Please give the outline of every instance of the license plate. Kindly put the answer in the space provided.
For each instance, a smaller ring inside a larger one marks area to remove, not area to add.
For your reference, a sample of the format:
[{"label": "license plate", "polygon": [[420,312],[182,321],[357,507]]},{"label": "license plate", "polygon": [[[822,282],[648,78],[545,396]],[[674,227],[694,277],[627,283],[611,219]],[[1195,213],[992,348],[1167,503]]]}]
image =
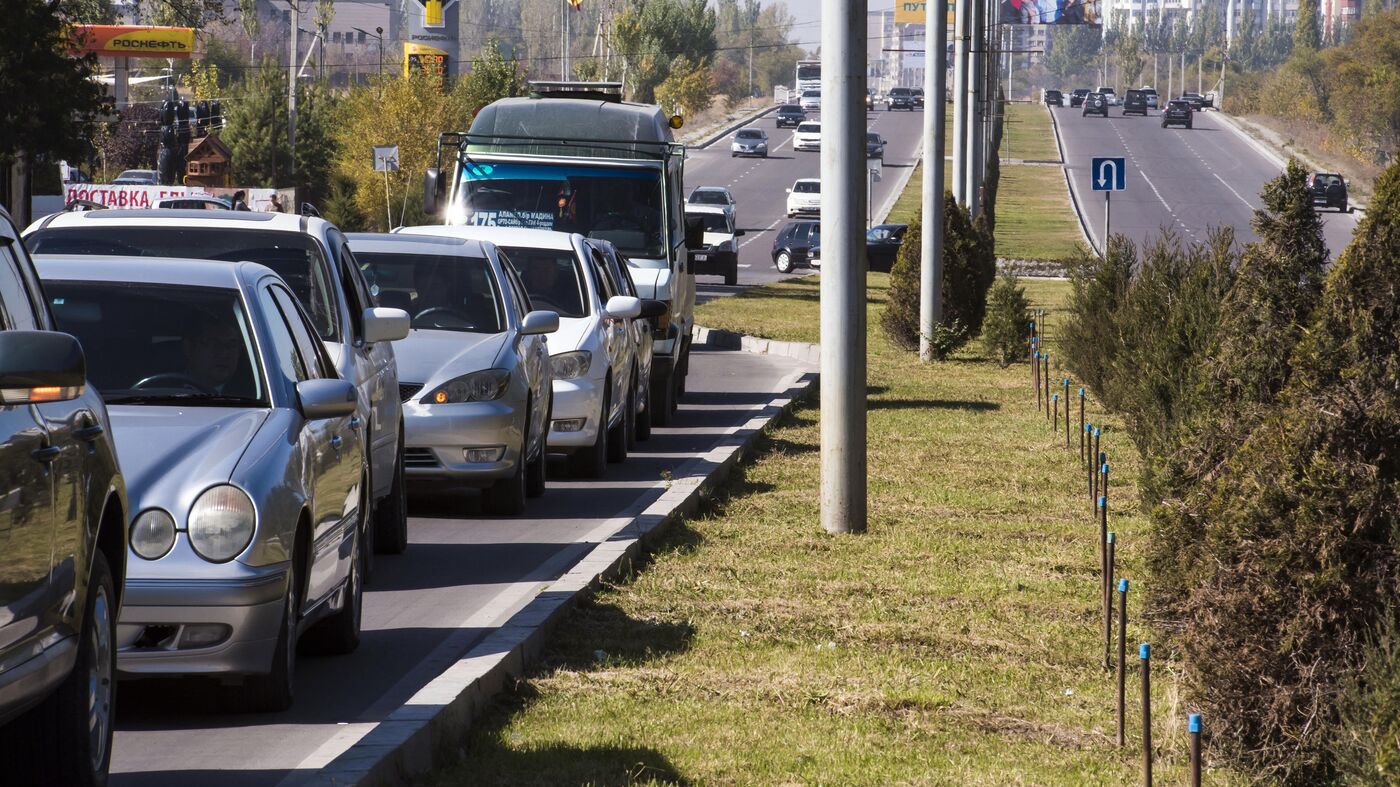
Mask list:
[{"label": "license plate", "polygon": [[705,261],[708,259],[708,255],[702,254],[693,255],[693,260],[697,262]]}]

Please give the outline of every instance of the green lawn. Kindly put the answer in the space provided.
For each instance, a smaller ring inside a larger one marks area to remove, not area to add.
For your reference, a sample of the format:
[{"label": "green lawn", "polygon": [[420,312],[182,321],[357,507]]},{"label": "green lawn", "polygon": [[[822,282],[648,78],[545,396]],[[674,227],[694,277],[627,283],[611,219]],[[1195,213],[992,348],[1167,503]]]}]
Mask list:
[{"label": "green lawn", "polygon": [[[560,625],[540,665],[492,708],[464,743],[465,763],[431,774],[426,784],[1129,784],[1139,777],[1137,683],[1129,680],[1129,747],[1112,746],[1113,679],[1102,665],[1095,533],[1076,458],[1036,410],[1025,365],[1002,369],[969,350],[948,362],[926,365],[887,344],[878,327],[886,282],[872,277],[869,322],[869,533],[832,537],[819,529],[819,407],[801,406],[763,441],[755,461],[738,469],[721,499],[665,536],[651,560],[629,579],[604,588]],[[815,284],[807,281],[758,289],[741,312],[723,309],[744,299],[728,298],[701,307],[699,322],[714,325],[724,313],[746,332],[815,340]],[[1122,538],[1121,573],[1138,577],[1144,520],[1134,512],[1137,462],[1112,421],[1091,407],[1090,420],[1109,422],[1104,445],[1114,464],[1112,528]],[[1184,717],[1171,664],[1158,664],[1153,685],[1159,780],[1184,784]],[[1053,310],[1065,301],[1064,282],[1029,282],[1031,298]],[[1231,783],[1228,774],[1212,773],[1210,784]]]},{"label": "green lawn", "polygon": [[1064,259],[1072,257],[1084,241],[1078,220],[1070,204],[1063,172],[1059,166],[1021,164],[1002,166],[995,228],[997,256],[1006,259]]},{"label": "green lawn", "polygon": [[1060,159],[1048,108],[1040,104],[1007,104],[1001,152],[1003,157],[1056,162]]}]

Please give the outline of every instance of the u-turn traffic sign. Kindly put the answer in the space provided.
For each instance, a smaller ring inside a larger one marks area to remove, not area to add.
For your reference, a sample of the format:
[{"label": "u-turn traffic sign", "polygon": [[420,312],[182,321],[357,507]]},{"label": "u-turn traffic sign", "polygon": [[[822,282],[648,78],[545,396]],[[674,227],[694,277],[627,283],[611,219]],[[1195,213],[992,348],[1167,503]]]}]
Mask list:
[{"label": "u-turn traffic sign", "polygon": [[1126,186],[1126,174],[1125,159],[1121,157],[1093,157],[1091,168],[1091,179],[1093,191],[1124,191]]}]

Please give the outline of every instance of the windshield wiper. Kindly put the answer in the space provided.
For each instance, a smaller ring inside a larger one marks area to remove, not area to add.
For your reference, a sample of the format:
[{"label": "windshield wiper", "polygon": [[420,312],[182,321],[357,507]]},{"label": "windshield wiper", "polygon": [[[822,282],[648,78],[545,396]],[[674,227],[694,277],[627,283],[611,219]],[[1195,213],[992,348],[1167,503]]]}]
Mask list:
[{"label": "windshield wiper", "polygon": [[166,404],[193,404],[223,406],[227,405],[254,406],[261,404],[258,400],[246,397],[198,392],[180,393],[132,393],[104,396],[104,401],[108,404],[120,404],[135,403],[159,405]]}]

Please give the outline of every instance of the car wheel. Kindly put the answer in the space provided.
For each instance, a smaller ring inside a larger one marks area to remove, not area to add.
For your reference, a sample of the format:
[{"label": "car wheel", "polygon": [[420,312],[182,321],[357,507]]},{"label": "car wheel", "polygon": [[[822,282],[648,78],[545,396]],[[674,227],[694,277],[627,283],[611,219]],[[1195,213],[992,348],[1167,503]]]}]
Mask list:
[{"label": "car wheel", "polygon": [[248,676],[242,686],[230,687],[225,693],[226,705],[233,712],[279,712],[290,708],[294,699],[294,678],[301,591],[301,573],[299,568],[304,561],[304,551],[309,545],[298,543],[288,576],[288,582],[279,634],[273,650],[271,669],[268,674]]},{"label": "car wheel", "polygon": [[626,446],[629,452],[636,449],[638,440],[638,424],[642,419],[638,417],[638,407],[641,397],[638,381],[639,373],[635,363],[632,368],[629,389],[628,412],[630,416],[630,422],[627,432]]},{"label": "car wheel", "polygon": [[635,419],[635,406],[634,393],[629,386],[621,416],[617,425],[609,428],[607,458],[609,462],[620,463],[626,460],[629,448],[629,443],[635,441],[632,425]]},{"label": "car wheel", "polygon": [[653,382],[650,398],[651,410],[651,426],[667,427],[673,424],[676,407],[676,384],[674,379],[677,374],[674,365],[667,375],[662,379]]},{"label": "car wheel", "polygon": [[[355,652],[360,641],[363,601],[363,588],[368,551],[364,539],[368,528],[367,523],[359,523],[357,529],[346,585],[346,596],[341,609],[319,623],[308,633],[307,644],[316,654],[329,655],[345,655]],[[366,480],[364,488],[368,489]]]},{"label": "car wheel", "polygon": [[728,286],[737,286],[738,271],[737,254],[730,260],[729,268],[724,275],[724,284]]},{"label": "car wheel", "polygon": [[[532,498],[542,497],[546,490],[547,466],[547,444],[548,426],[552,421],[552,401],[547,409],[545,433],[541,436],[541,444],[539,452],[535,459],[527,463],[526,470],[526,496]],[[531,427],[527,419],[527,424],[525,432],[527,448]]]},{"label": "car wheel", "polygon": [[581,478],[601,478],[605,475],[608,455],[608,439],[610,430],[607,425],[607,414],[610,410],[606,383],[604,396],[599,413],[597,433],[594,444],[578,449],[569,455],[568,460],[570,475]]},{"label": "car wheel", "polygon": [[99,787],[106,784],[110,761],[115,704],[116,632],[117,609],[113,578],[103,554],[94,550],[76,662],[65,680],[39,705],[6,726],[0,736],[0,760],[5,763],[7,784],[53,784]]},{"label": "car wheel", "polygon": [[778,271],[782,273],[791,273],[794,267],[791,256],[789,252],[785,250],[780,252],[775,260],[775,265]]},{"label": "car wheel", "polygon": [[651,386],[649,380],[638,380],[637,393],[639,406],[636,421],[635,433],[638,441],[646,441],[650,439],[652,426],[652,407]]},{"label": "car wheel", "polygon": [[370,539],[372,545],[371,551],[385,554],[401,554],[406,550],[408,543],[408,524],[404,462],[404,432],[400,425],[397,456],[395,461],[394,476],[389,494],[379,502],[374,513],[373,533]]},{"label": "car wheel", "polygon": [[731,152],[731,158],[734,158],[738,155],[733,152]]}]

